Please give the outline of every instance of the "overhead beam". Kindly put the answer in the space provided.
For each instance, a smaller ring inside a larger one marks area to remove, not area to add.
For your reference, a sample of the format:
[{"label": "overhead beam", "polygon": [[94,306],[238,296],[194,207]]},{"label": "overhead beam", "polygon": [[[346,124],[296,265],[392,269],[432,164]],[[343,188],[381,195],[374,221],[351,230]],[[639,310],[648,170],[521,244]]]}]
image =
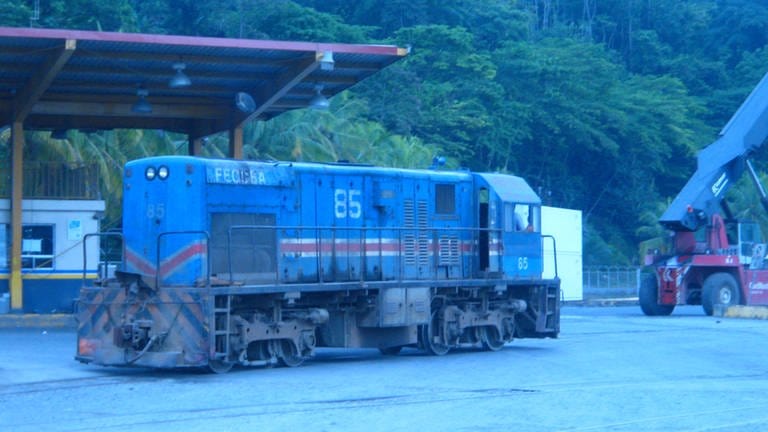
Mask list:
[{"label": "overhead beam", "polygon": [[288,62],[298,60],[304,57],[303,53],[298,55],[294,53],[270,59],[263,58],[257,59],[248,54],[223,56],[217,55],[218,51],[212,51],[214,55],[186,54],[182,53],[178,54],[169,54],[132,50],[124,50],[118,53],[116,52],[104,52],[106,51],[92,52],[84,51],[78,54],[79,57],[105,59],[119,61],[124,60],[127,58],[139,56],[144,60],[159,62],[167,62],[170,64],[178,62],[184,62],[188,65],[196,63],[209,64],[211,63],[233,65],[281,66]]},{"label": "overhead beam", "polygon": [[[64,102],[44,101],[38,103],[32,111],[32,115],[85,116],[90,115],[102,117],[107,117],[142,116],[131,111],[133,102]],[[178,118],[209,119],[226,118],[231,109],[228,105],[220,104],[201,105],[188,102],[183,103],[179,102],[174,104],[158,102],[150,98],[149,100],[152,105],[152,113],[144,115],[161,118]]]},{"label": "overhead beam", "polygon": [[316,52],[313,57],[306,58],[279,76],[269,87],[270,92],[265,89],[259,96],[258,101],[260,102],[255,111],[244,118],[237,126],[241,126],[251,119],[256,119],[272,106],[276,102],[318,68],[323,54],[322,52]]},{"label": "overhead beam", "polygon": [[54,129],[77,130],[95,129],[100,130],[123,129],[160,129],[173,132],[200,134],[200,137],[227,129],[232,122],[228,119],[216,119],[158,118],[150,116],[114,117],[75,116],[71,117],[51,116],[30,116],[24,124],[25,130],[50,130]]},{"label": "overhead beam", "polygon": [[55,51],[36,72],[24,86],[16,95],[13,104],[14,121],[23,122],[26,117],[30,112],[35,104],[67,62],[75,50],[77,44],[75,39],[66,39],[63,46]]},{"label": "overhead beam", "polygon": [[[54,89],[72,91],[83,90],[90,94],[95,90],[109,90],[114,91],[116,83],[123,82],[126,89],[135,90],[136,79],[136,72],[113,64],[99,68],[95,66],[76,66],[69,63],[64,71],[67,76],[61,76]],[[272,74],[265,72],[251,72],[243,73],[243,68],[253,63],[233,63],[238,69],[230,72],[195,70],[194,63],[187,62],[187,71],[193,80],[198,81],[204,79],[209,83],[201,87],[197,82],[193,88],[194,93],[223,91],[240,86],[244,83],[251,85],[256,81],[267,81],[273,78]],[[360,81],[353,76],[335,75],[323,75],[322,81],[336,84],[350,86]],[[372,65],[368,66],[361,64],[342,63],[336,62],[333,68],[338,71],[346,69],[355,70],[361,70],[372,73],[379,69]],[[28,70],[28,66],[9,64],[3,66],[4,71],[22,73]],[[166,73],[170,76],[170,72],[163,68],[142,68],[147,75],[158,75]],[[145,87],[151,91],[155,89],[161,89],[167,92],[167,83],[146,82]],[[12,85],[16,81],[6,78],[0,78],[0,84]],[[86,74],[90,77],[88,81],[76,80],[71,77]],[[77,60],[82,58],[79,50]],[[219,81],[224,84],[216,85]]]},{"label": "overhead beam", "polygon": [[[153,93],[150,88],[148,99],[153,104],[171,105],[175,104],[180,105],[190,104],[207,106],[222,105],[230,102],[234,94],[232,91],[195,95],[188,94],[176,96],[164,94]],[[135,92],[130,94],[118,94],[107,96],[99,94],[52,94],[50,89],[38,104],[44,105],[48,103],[90,103],[123,104],[133,104],[137,99]]]},{"label": "overhead beam", "polygon": [[[138,81],[145,81],[140,77],[143,75],[155,77],[165,75],[170,79],[173,71],[168,67],[143,67],[140,73],[112,63],[101,66],[77,66],[71,65],[66,68],[67,78],[83,74],[87,74],[104,83],[113,83],[121,81],[125,82],[129,85],[134,85]],[[252,64],[246,63],[235,64],[232,71],[216,71],[194,70],[194,64],[187,63],[186,73],[194,80],[198,78],[207,78],[213,80],[228,79],[246,81],[250,81],[262,79],[266,80],[272,77],[269,73],[248,71],[245,75],[242,69]],[[18,70],[25,70],[19,66]],[[80,55],[77,60],[81,60]],[[112,81],[108,80],[113,77]]]}]

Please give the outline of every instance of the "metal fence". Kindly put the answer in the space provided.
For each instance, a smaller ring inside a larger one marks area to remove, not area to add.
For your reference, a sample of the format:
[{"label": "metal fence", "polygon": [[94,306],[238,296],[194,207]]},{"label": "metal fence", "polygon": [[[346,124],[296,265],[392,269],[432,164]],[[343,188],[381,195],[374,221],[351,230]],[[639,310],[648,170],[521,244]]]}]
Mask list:
[{"label": "metal fence", "polygon": [[[99,173],[98,166],[94,164],[71,165],[66,163],[56,162],[25,162],[23,169],[23,198],[50,199],[100,199],[99,180]],[[8,164],[0,165],[0,198],[9,198],[11,194],[12,183],[10,166]]]},{"label": "metal fence", "polygon": [[637,296],[640,274],[640,267],[632,266],[585,266],[583,269],[583,292],[585,298],[632,297]]}]

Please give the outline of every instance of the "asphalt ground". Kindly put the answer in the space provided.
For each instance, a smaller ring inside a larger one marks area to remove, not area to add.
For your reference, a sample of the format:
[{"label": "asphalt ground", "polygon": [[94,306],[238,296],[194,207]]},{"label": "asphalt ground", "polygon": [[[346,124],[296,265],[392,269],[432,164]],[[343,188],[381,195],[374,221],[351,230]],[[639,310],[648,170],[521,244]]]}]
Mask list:
[{"label": "asphalt ground", "polygon": [[161,370],[105,367],[75,362],[76,336],[73,329],[0,329],[0,375],[0,431],[28,432],[120,432],[124,431],[207,432],[214,430],[307,431],[429,432],[450,430],[456,432],[498,431],[731,432],[764,432],[768,423],[768,368],[766,364],[768,328],[763,320],[733,319],[706,316],[700,306],[679,306],[670,317],[645,317],[637,305],[593,307],[566,303],[562,310],[562,329],[559,339],[518,339],[494,353],[474,348],[458,349],[438,358],[409,347],[396,356],[385,356],[375,349],[321,348],[299,368],[235,368],[226,375],[206,374],[199,370]]}]

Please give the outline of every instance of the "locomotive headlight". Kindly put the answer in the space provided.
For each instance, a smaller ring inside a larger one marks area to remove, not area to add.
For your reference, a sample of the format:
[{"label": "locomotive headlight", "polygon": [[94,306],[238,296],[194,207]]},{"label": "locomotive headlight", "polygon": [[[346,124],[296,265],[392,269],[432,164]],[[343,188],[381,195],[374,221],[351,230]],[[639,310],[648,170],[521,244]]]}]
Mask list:
[{"label": "locomotive headlight", "polygon": [[163,165],[159,167],[157,171],[157,175],[161,180],[165,180],[168,176],[169,174],[169,170],[167,166]]},{"label": "locomotive headlight", "polygon": [[154,179],[156,176],[157,172],[155,168],[156,167],[150,166],[146,168],[145,173],[145,178],[150,181]]}]

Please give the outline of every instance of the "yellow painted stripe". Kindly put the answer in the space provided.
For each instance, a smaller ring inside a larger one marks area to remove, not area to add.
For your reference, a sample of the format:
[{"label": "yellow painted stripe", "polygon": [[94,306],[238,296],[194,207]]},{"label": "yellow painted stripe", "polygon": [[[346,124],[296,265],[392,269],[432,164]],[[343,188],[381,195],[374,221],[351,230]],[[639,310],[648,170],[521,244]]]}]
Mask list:
[{"label": "yellow painted stripe", "polygon": [[0,314],[0,329],[17,328],[76,328],[76,322],[74,316],[70,314],[47,314],[43,315],[31,314]]},{"label": "yellow painted stripe", "polygon": [[768,319],[768,307],[764,306],[729,306],[725,311],[723,316],[728,317],[737,318]]}]

